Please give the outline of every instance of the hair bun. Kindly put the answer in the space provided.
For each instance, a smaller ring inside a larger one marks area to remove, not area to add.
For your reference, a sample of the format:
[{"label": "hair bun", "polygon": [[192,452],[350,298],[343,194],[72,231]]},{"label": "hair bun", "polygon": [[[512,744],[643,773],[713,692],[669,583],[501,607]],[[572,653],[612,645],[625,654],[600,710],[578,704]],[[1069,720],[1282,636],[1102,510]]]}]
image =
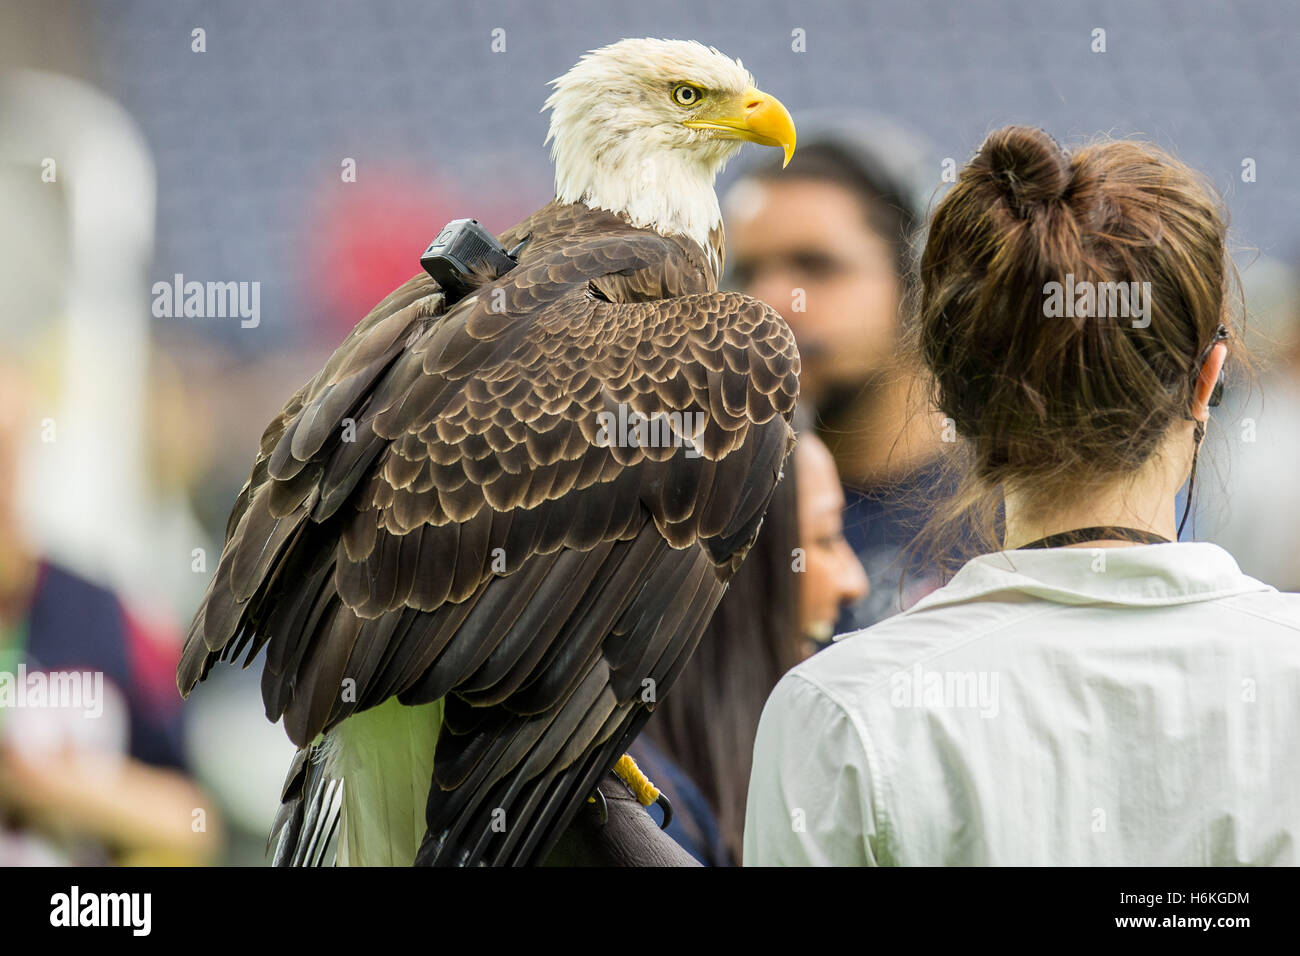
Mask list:
[{"label": "hair bun", "polygon": [[1069,160],[1057,142],[1043,130],[1034,127],[1007,126],[987,136],[971,166],[989,176],[1013,212],[1021,218],[1027,218],[1033,207],[1057,202],[1064,196],[1070,182]]}]

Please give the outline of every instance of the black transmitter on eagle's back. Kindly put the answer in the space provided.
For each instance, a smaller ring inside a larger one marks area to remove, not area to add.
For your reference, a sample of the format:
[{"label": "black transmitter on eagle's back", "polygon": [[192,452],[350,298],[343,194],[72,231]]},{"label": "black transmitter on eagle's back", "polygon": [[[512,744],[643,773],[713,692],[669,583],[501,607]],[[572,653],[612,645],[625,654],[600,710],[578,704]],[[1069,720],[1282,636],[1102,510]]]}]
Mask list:
[{"label": "black transmitter on eagle's back", "polygon": [[420,261],[422,267],[443,289],[448,304],[458,301],[486,277],[497,278],[513,269],[517,263],[517,255],[523,243],[509,251],[475,219],[457,219],[446,224],[422,255]]}]

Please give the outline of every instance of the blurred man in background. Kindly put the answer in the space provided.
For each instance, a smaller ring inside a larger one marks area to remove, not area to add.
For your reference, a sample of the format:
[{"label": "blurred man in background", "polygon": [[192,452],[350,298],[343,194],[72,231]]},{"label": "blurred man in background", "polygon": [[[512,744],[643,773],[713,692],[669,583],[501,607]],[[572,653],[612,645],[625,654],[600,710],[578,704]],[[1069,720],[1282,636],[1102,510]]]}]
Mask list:
[{"label": "blurred man in background", "polygon": [[942,477],[939,462],[941,422],[925,411],[918,370],[899,359],[915,244],[924,219],[926,184],[937,179],[924,145],[911,133],[881,118],[826,122],[815,114],[800,114],[800,148],[783,173],[777,163],[754,166],[725,195],[729,281],[734,287],[770,303],[793,329],[801,353],[801,405],[814,416],[817,433],[832,451],[845,491],[844,533],[871,580],[871,592],[840,619],[837,631],[858,629],[892,614],[933,588],[938,580],[924,568],[909,568],[906,594],[900,599],[901,555],[926,517],[926,506]]}]

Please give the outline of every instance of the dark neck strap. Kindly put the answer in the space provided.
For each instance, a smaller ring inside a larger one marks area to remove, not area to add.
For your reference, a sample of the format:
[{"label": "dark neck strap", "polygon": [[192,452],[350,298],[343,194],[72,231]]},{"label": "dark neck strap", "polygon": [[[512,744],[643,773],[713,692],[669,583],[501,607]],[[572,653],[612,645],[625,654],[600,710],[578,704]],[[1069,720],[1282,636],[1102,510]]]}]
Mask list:
[{"label": "dark neck strap", "polygon": [[1020,546],[1017,550],[1061,547],[1090,541],[1111,540],[1124,540],[1144,544],[1171,543],[1169,539],[1149,531],[1117,526],[1096,526],[1057,533]]}]

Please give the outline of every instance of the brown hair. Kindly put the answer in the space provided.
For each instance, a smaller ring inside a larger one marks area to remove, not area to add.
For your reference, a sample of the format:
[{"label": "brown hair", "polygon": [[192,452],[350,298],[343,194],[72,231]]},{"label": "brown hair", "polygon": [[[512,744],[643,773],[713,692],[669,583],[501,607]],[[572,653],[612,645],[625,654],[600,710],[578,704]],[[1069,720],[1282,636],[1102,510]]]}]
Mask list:
[{"label": "brown hair", "polygon": [[[949,572],[972,554],[1001,549],[999,510],[1003,489],[1012,484],[1030,497],[1030,507],[1136,472],[1155,453],[1171,427],[1189,416],[1199,357],[1222,322],[1229,328],[1234,359],[1240,357],[1237,332],[1225,309],[1236,275],[1226,249],[1226,215],[1212,187],[1194,171],[1153,145],[1130,140],[1097,142],[1066,152],[1043,130],[1012,126],[992,132],[934,211],[922,260],[910,343],[932,375],[931,397],[959,438],[960,476],[954,499],[928,525],[916,545]],[[1097,290],[1100,283],[1147,283],[1145,320],[1115,314],[1116,298],[1083,301],[1083,316],[1048,311],[1073,288]],[[1060,283],[1061,298],[1050,298],[1051,283]]]}]

